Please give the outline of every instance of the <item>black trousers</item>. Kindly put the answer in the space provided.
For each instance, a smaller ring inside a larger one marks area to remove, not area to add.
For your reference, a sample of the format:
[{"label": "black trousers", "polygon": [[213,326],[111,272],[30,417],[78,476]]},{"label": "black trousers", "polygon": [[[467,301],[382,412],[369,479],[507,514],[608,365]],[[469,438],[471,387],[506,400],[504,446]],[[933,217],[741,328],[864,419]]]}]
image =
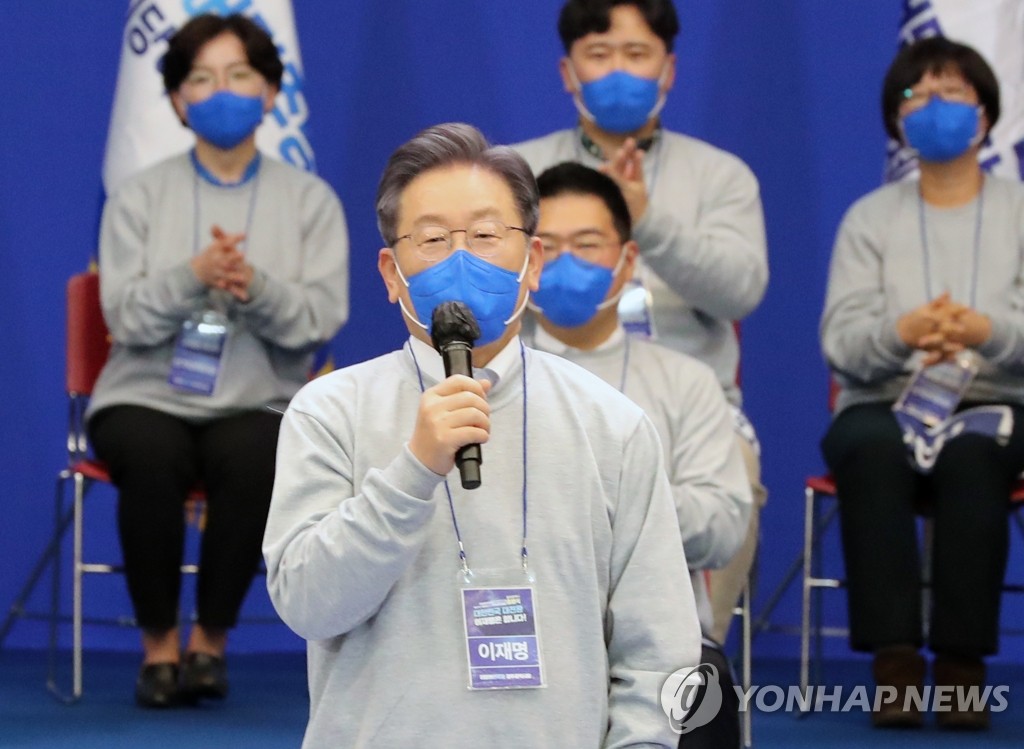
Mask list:
[{"label": "black trousers", "polygon": [[722,705],[716,716],[708,723],[680,736],[679,749],[739,749],[741,743],[739,713],[739,698],[734,688],[735,682],[730,663],[719,645],[713,641],[706,638],[702,642],[701,664],[711,664],[717,669],[722,693]]},{"label": "black trousers", "polygon": [[114,484],[119,490],[118,523],[128,589],[140,627],[164,631],[177,625],[185,531],[184,502],[191,487],[201,482],[207,497],[207,518],[201,542],[196,606],[198,623],[211,628],[228,628],[236,625],[238,613],[260,561],[262,539],[271,496],[280,416],[268,411],[252,411],[196,425],[159,411],[137,406],[113,406],[96,413],[90,421],[90,436],[96,455],[108,464]]},{"label": "black trousers", "polygon": [[836,417],[822,442],[823,454],[836,480],[848,593],[851,647],[870,652],[892,644],[922,645],[921,568],[915,522],[916,509],[924,507],[934,520],[931,578],[932,583],[929,646],[936,653],[975,657],[997,652],[1001,590],[1007,561],[1009,538],[1008,502],[1012,484],[1024,467],[1024,408],[1014,407],[1014,429],[1008,444],[1000,447],[992,438],[970,434],[958,436],[946,443],[930,476],[919,475],[911,466],[890,403],[851,406]]}]

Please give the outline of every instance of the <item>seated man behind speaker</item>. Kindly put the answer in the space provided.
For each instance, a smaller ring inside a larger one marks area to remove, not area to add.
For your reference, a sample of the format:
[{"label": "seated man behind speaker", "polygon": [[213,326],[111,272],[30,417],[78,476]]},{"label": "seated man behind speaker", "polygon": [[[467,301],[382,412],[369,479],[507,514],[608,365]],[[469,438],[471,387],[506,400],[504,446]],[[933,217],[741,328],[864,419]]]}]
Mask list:
[{"label": "seated man behind speaker", "polygon": [[726,702],[719,719],[686,735],[686,747],[735,747],[739,744],[737,704],[730,682],[729,668],[718,644],[707,638],[712,628],[712,613],[703,571],[726,564],[743,543],[752,510],[751,494],[726,399],[712,369],[696,359],[645,340],[627,336],[617,317],[617,300],[632,274],[638,249],[630,237],[631,221],[626,202],[612,178],[578,163],[566,162],[548,169],[538,177],[542,209],[537,232],[543,243],[545,267],[531,306],[537,314],[527,339],[534,348],[563,356],[595,374],[639,404],[655,424],[660,437],[704,637],[702,660],[719,666]]},{"label": "seated man behind speaker", "polygon": [[705,142],[667,129],[659,116],[676,79],[675,43],[681,26],[672,0],[565,0],[556,23],[565,53],[558,65],[562,80],[580,115],[577,125],[514,146],[526,159],[536,174],[562,161],[573,161],[597,168],[616,181],[629,207],[639,256],[619,318],[628,329],[711,365],[732,407],[735,437],[742,453],[755,503],[744,544],[727,565],[709,574],[715,640],[725,642],[734,608],[752,574],[759,532],[759,514],[768,494],[761,480],[760,447],[752,424],[743,411],[737,372],[740,359],[739,335],[734,322],[746,318],[761,302],[769,277],[762,206],[756,177],[740,159]]}]

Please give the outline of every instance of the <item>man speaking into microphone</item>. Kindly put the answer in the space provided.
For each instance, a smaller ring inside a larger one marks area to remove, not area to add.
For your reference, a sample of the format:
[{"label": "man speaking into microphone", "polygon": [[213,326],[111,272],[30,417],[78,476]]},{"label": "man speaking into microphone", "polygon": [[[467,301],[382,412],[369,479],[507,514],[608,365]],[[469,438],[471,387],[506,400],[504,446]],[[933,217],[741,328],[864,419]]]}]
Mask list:
[{"label": "man speaking into microphone", "polygon": [[[399,305],[411,336],[401,350],[315,379],[294,398],[281,425],[275,486],[264,544],[268,590],[282,619],[308,642],[310,713],[304,748],[401,746],[674,747],[679,743],[659,705],[659,691],[670,673],[699,663],[700,630],[656,430],[641,410],[612,387],[566,360],[525,348],[519,338],[520,316],[541,272],[542,249],[536,233],[538,188],[526,162],[509,148],[490,146],[475,128],[452,123],[425,130],[392,154],[377,189],[377,219],[385,244],[377,263],[391,302]],[[470,373],[446,376],[444,362],[431,341],[445,304],[455,302],[475,324]],[[457,453],[468,444],[482,446],[481,485],[466,490],[454,471]]]}]

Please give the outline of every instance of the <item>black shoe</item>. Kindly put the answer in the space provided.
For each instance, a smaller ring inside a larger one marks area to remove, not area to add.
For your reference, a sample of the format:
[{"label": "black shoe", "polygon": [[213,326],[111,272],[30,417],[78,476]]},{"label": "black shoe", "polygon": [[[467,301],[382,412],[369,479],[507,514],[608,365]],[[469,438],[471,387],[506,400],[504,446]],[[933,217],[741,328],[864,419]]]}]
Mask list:
[{"label": "black shoe", "polygon": [[908,645],[897,645],[881,648],[875,652],[872,667],[875,682],[878,687],[890,687],[896,694],[890,701],[880,703],[871,714],[872,723],[875,727],[886,728],[919,728],[923,725],[924,717],[916,702],[909,698],[912,690],[916,690],[916,696],[922,693],[926,667],[925,660],[915,647]]},{"label": "black shoe", "polygon": [[141,668],[136,683],[135,696],[137,703],[141,706],[149,708],[162,708],[171,707],[179,703],[179,664],[167,662],[163,663],[144,664]]},{"label": "black shoe", "polygon": [[186,655],[181,671],[180,689],[186,699],[195,700],[203,698],[212,699],[223,699],[228,694],[228,686],[226,662],[224,658],[204,653],[193,652]]},{"label": "black shoe", "polygon": [[941,686],[950,688],[954,692],[952,704],[948,710],[938,711],[936,717],[939,728],[944,729],[967,731],[981,731],[988,730],[990,726],[990,713],[987,704],[983,705],[970,699],[971,692],[977,695],[985,693],[986,667],[982,657],[967,657],[937,654],[934,662],[933,675],[936,688]]}]

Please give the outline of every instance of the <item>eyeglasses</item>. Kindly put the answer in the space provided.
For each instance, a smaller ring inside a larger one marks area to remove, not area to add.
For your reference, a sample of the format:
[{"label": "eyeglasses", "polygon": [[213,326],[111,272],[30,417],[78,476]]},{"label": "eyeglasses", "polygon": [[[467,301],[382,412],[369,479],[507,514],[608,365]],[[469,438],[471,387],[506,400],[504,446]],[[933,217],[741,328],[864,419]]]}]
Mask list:
[{"label": "eyeglasses", "polygon": [[493,257],[502,250],[511,231],[528,233],[525,228],[507,225],[499,221],[491,220],[483,220],[472,223],[466,229],[453,229],[432,225],[421,227],[408,234],[397,237],[395,243],[407,238],[411,241],[419,258],[428,262],[435,262],[448,256],[453,250],[453,234],[464,232],[467,249],[478,257],[487,258]]},{"label": "eyeglasses", "polygon": [[[233,91],[249,92],[257,88],[262,79],[261,74],[248,64],[236,64],[228,67],[224,74],[225,87]],[[217,75],[212,70],[204,68],[196,68],[189,72],[182,84],[189,88],[191,93],[198,95],[212,94],[219,84]]]},{"label": "eyeglasses", "polygon": [[940,82],[936,87],[917,89],[907,88],[903,92],[902,108],[906,111],[914,111],[923,107],[935,96],[947,102],[962,103],[971,103],[971,87],[959,80]]},{"label": "eyeglasses", "polygon": [[629,41],[617,44],[604,40],[598,40],[586,45],[582,50],[581,55],[584,60],[592,63],[605,62],[614,58],[635,63],[644,62],[654,59],[658,56],[658,49],[654,44],[646,42]]},{"label": "eyeglasses", "polygon": [[553,235],[539,235],[542,242],[545,263],[557,258],[567,249],[572,254],[587,261],[596,259],[608,249],[621,247],[621,243],[616,240],[610,240],[598,232],[587,231],[566,238]]}]

